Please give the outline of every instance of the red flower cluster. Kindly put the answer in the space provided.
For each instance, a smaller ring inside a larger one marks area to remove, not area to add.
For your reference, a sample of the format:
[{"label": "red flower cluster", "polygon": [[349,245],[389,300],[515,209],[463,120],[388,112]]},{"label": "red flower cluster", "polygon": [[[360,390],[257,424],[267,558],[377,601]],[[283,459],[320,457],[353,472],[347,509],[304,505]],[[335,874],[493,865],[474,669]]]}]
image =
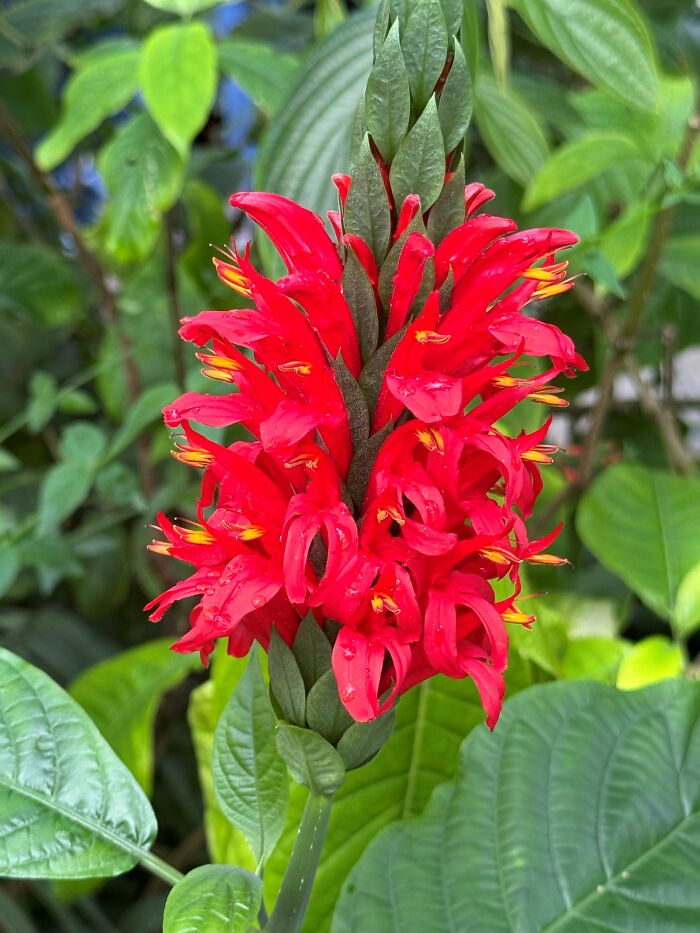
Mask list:
[{"label": "red flower cluster", "polygon": [[[215,262],[221,280],[252,300],[253,308],[204,312],[182,323],[181,337],[209,350],[198,354],[207,376],[236,386],[231,395],[184,394],[164,411],[166,424],[183,430],[174,456],[204,470],[197,524],[185,527],[158,516],[165,540],[151,547],[195,565],[196,571],[148,605],[157,621],[175,600],[197,596],[189,632],[173,647],[209,655],[217,638],[227,637],[230,654],[244,656],[255,639],[267,649],[273,625],[289,644],[302,618],[311,610],[320,624],[330,619],[341,625],[331,656],[342,702],[356,721],[370,720],[388,708],[400,693],[436,673],[475,680],[492,728],[500,712],[508,647],[506,622],[529,625],[534,619],[516,606],[521,562],[560,563],[561,559],[542,553],[556,533],[530,542],[524,524],[542,487],[538,465],[549,462],[553,448],[542,443],[548,427],[510,439],[494,423],[524,398],[550,405],[565,405],[551,379],[585,365],[558,328],[522,314],[524,306],[569,288],[565,262],[555,262],[555,250],[575,244],[575,234],[550,228],[516,232],[513,221],[476,212],[494,195],[480,184],[467,185],[465,221],[436,245],[418,231],[405,236],[386,312],[377,296],[378,270],[370,249],[358,236],[343,235],[339,215],[332,216],[339,243],[333,243],[316,214],[273,194],[241,193],[230,199],[271,237],[289,272],[276,283],[263,276],[236,250]],[[358,380],[364,364],[356,324],[342,287],[343,258],[352,250],[375,292],[378,316],[390,345],[373,412],[348,402],[335,364],[341,356],[346,371]],[[362,501],[353,505],[346,485],[362,436],[364,422],[364,449],[376,453]],[[221,446],[194,430],[191,421],[214,427],[242,424],[256,439]],[[393,241],[403,234],[421,206],[412,195],[401,210]],[[489,582],[509,576],[514,594],[499,603]],[[416,309],[417,295],[431,263],[433,288]],[[344,203],[351,179],[336,179]],[[534,369],[531,357],[547,359],[543,372]]]}]

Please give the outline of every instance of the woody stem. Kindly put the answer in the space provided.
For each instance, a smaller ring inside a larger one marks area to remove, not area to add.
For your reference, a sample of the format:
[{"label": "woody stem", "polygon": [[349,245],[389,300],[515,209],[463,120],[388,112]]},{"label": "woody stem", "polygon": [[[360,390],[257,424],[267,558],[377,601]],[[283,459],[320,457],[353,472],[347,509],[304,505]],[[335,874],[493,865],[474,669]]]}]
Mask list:
[{"label": "woody stem", "polygon": [[293,851],[285,872],[278,898],[266,929],[267,933],[296,933],[300,930],[304,915],[307,907],[325,838],[334,797],[310,793],[305,806]]}]

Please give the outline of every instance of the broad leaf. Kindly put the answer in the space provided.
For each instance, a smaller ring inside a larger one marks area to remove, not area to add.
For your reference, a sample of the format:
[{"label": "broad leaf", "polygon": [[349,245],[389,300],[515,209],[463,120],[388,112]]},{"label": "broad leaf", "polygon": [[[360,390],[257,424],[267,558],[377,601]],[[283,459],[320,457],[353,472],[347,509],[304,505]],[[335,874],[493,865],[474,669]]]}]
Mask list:
[{"label": "broad leaf", "polygon": [[635,5],[625,0],[510,0],[512,6],[520,13],[543,44],[556,55],[593,83],[604,87],[632,106],[652,110],[657,105],[658,81],[651,42],[646,26]]},{"label": "broad leaf", "polygon": [[235,37],[226,40],[219,45],[219,64],[222,72],[235,80],[268,117],[276,112],[289,91],[299,65],[298,59],[293,55],[281,53],[270,44]]},{"label": "broad leaf", "polygon": [[70,686],[70,693],[94,721],[101,733],[147,793],[151,793],[153,781],[154,751],[154,722],[158,706],[163,694],[180,682],[199,664],[196,656],[180,654],[170,651],[171,639],[158,639],[120,653],[85,670]]},{"label": "broad leaf", "polygon": [[397,19],[389,32],[369,75],[365,96],[365,113],[368,131],[385,161],[390,164],[398,147],[408,128],[410,115],[411,101],[407,74],[399,38],[399,28]]},{"label": "broad leaf", "polygon": [[679,585],[684,576],[700,561],[700,538],[697,533],[700,522],[700,484],[697,480],[630,465],[619,465],[607,470],[597,479],[580,504],[577,516],[577,529],[585,544],[602,563],[616,574],[652,609],[664,618],[671,618]]},{"label": "broad leaf", "polygon": [[520,184],[525,185],[545,162],[548,154],[548,144],[539,122],[525,102],[513,92],[502,90],[490,76],[483,74],[477,78],[474,91],[475,116],[478,127],[487,148],[495,161],[503,171]]},{"label": "broad leaf", "polygon": [[691,931],[700,924],[700,890],[694,880],[700,853],[700,686],[692,682],[671,681],[631,694],[595,683],[559,683],[530,689],[508,702],[494,734],[480,727],[463,743],[457,779],[435,794],[423,818],[394,826],[377,837],[348,881],[334,916],[333,933],[478,931],[489,929],[489,933],[602,930],[640,930]]},{"label": "broad leaf", "polygon": [[673,624],[680,635],[687,636],[694,632],[700,625],[700,562],[683,577],[679,586],[673,614]]},{"label": "broad leaf", "polygon": [[262,900],[261,881],[257,876],[241,868],[229,866],[206,865],[194,869],[172,889],[167,900],[163,920],[163,933],[220,933],[224,929],[229,933],[246,933],[256,921]]},{"label": "broad leaf", "polygon": [[121,110],[133,96],[137,88],[137,79],[140,50],[127,48],[101,55],[73,74],[67,84],[62,96],[62,109],[61,118],[37,149],[36,158],[39,165],[45,170],[51,169],[62,162],[72,151],[78,142],[98,127],[105,118]]},{"label": "broad leaf", "polygon": [[681,674],[684,666],[683,654],[680,647],[664,636],[659,635],[646,638],[633,645],[621,662],[617,676],[617,686],[622,689],[636,689]]},{"label": "broad leaf", "polygon": [[264,863],[274,848],[284,827],[287,806],[288,782],[284,764],[277,751],[275,740],[276,719],[270,702],[267,685],[261,671],[257,652],[250,657],[246,671],[225,709],[217,726],[214,738],[212,772],[216,795],[224,815],[245,835],[257,863]]},{"label": "broad leaf", "polygon": [[423,0],[408,7],[409,14],[405,26],[401,28],[401,45],[410,87],[412,103],[416,109],[423,109],[433,93],[437,82],[445,65],[448,48],[448,34],[444,16],[439,0]]},{"label": "broad leaf", "polygon": [[334,206],[335,192],[329,180],[333,173],[347,170],[349,161],[350,131],[354,115],[360,102],[371,64],[374,10],[351,17],[313,50],[298,73],[294,87],[270,124],[263,140],[256,167],[255,188],[276,191],[301,203],[320,214]]},{"label": "broad leaf", "polygon": [[395,203],[400,206],[409,194],[418,194],[421,200],[421,211],[427,211],[436,200],[442,189],[445,172],[445,155],[443,137],[434,96],[431,97],[417,121],[400,145],[391,166],[390,181]]},{"label": "broad leaf", "polygon": [[666,244],[660,263],[660,270],[663,276],[670,282],[685,291],[694,298],[700,300],[700,278],[698,274],[698,256],[700,256],[700,236],[696,233],[684,233],[671,237]]},{"label": "broad leaf", "polygon": [[0,874],[12,877],[64,879],[110,876],[129,870],[146,852],[156,834],[155,817],[143,792],[82,709],[48,676],[5,649],[0,649],[0,707],[3,711],[0,732]]},{"label": "broad leaf", "polygon": [[143,47],[139,76],[145,102],[152,116],[165,136],[182,156],[186,156],[192,140],[205,124],[214,101],[217,79],[217,52],[208,29],[201,21],[184,24],[172,24],[161,27],[151,32]]}]

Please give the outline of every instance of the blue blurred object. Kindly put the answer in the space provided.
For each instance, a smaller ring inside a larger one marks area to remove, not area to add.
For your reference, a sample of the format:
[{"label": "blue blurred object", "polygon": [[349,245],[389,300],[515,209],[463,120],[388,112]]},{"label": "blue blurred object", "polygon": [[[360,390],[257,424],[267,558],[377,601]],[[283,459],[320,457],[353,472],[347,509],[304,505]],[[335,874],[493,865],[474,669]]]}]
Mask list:
[{"label": "blue blurred object", "polygon": [[232,78],[223,78],[220,85],[218,103],[222,124],[222,139],[229,146],[238,148],[245,142],[253,127],[257,117],[256,107],[251,99]]},{"label": "blue blurred object", "polygon": [[210,19],[213,31],[217,38],[225,38],[239,25],[246,19],[250,12],[249,5],[245,2],[232,2],[219,5],[212,11]]},{"label": "blue blurred object", "polygon": [[69,159],[51,173],[54,181],[59,188],[72,192],[75,197],[75,214],[79,223],[86,224],[94,222],[98,217],[107,196],[106,188],[102,177],[97,169],[94,156],[88,153],[83,153]]}]

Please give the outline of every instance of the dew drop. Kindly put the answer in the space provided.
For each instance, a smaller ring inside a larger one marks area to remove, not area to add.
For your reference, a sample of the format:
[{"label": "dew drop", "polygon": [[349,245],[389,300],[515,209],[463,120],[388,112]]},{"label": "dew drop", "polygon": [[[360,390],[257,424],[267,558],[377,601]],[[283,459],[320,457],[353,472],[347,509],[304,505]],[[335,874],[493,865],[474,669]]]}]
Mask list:
[{"label": "dew drop", "polygon": [[210,587],[205,590],[205,594],[208,596],[213,596],[216,592],[215,588],[211,587]]},{"label": "dew drop", "polygon": [[261,608],[266,604],[266,600],[264,596],[260,595],[257,595],[252,598],[252,603],[255,608]]},{"label": "dew drop", "polygon": [[604,893],[605,889],[604,885],[600,884],[596,886],[596,893],[600,894]]},{"label": "dew drop", "polygon": [[343,657],[347,660],[353,660],[356,656],[356,649],[349,647],[343,648]]},{"label": "dew drop", "polygon": [[345,596],[349,598],[353,598],[358,596],[360,591],[358,587],[351,585],[345,589]]},{"label": "dew drop", "polygon": [[426,514],[429,519],[434,520],[439,516],[439,508],[435,502],[430,501],[425,504]]},{"label": "dew drop", "polygon": [[174,408],[166,409],[167,415],[168,420],[180,420],[181,416],[179,411]]},{"label": "dew drop", "polygon": [[343,701],[350,701],[356,694],[356,689],[353,685],[349,684],[341,689],[340,696]]},{"label": "dew drop", "polygon": [[629,871],[625,869],[621,874],[622,879],[624,880],[628,880],[630,876],[630,872]]}]

